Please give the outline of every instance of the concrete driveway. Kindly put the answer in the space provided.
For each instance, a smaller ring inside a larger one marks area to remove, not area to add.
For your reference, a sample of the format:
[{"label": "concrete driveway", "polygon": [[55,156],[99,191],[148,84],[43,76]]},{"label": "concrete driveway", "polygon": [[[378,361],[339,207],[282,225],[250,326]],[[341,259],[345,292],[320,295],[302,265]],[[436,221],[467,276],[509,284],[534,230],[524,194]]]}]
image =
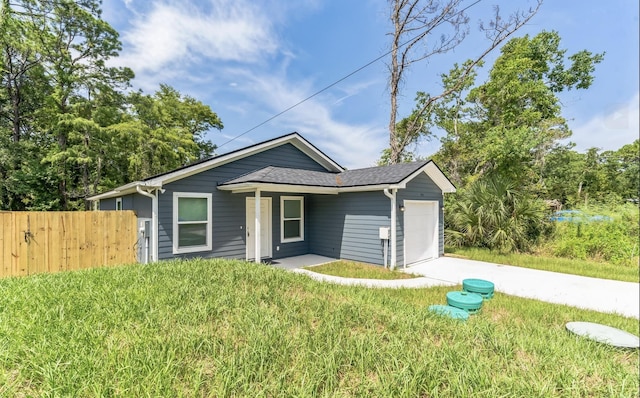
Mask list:
[{"label": "concrete driveway", "polygon": [[544,271],[449,257],[442,257],[435,260],[421,263],[408,267],[405,271],[414,274],[421,275],[427,278],[440,281],[444,284],[462,284],[462,279],[473,278],[484,279],[494,283],[496,291],[516,296],[536,299],[552,303],[562,304],[609,313],[615,313],[629,317],[640,318],[640,287],[638,283],[608,280]]}]

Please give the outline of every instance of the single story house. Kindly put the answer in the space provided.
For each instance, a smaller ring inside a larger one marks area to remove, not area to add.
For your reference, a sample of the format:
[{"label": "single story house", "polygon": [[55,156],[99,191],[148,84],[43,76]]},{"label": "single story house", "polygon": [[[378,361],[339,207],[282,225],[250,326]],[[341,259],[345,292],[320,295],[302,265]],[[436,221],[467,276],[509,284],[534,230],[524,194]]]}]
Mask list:
[{"label": "single story house", "polygon": [[127,184],[90,198],[100,210],[134,210],[138,216],[141,240],[139,254],[141,262],[190,257],[224,257],[257,261],[309,254],[352,260],[394,267],[438,257],[443,254],[443,193],[455,192],[455,187],[432,160],[350,170],[345,169],[297,133],[286,135],[188,165],[165,173]]}]

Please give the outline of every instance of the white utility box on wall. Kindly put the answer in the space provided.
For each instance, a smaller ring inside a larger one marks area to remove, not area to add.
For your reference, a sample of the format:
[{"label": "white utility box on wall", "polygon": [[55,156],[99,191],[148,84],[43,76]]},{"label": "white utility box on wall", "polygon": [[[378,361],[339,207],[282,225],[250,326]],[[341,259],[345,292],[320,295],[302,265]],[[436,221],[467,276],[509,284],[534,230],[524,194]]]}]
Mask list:
[{"label": "white utility box on wall", "polygon": [[389,232],[390,228],[388,227],[380,227],[379,230],[379,238],[384,240],[388,240],[389,238]]}]

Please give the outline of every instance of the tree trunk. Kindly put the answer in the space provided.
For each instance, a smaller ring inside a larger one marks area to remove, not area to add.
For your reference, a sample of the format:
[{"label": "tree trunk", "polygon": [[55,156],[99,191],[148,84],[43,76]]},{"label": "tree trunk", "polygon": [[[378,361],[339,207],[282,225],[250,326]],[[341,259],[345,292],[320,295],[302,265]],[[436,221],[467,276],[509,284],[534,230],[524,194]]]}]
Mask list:
[{"label": "tree trunk", "polygon": [[399,163],[400,151],[396,134],[397,104],[397,99],[401,75],[401,66],[398,61],[398,56],[399,44],[402,31],[400,20],[401,5],[399,1],[395,1],[391,19],[394,25],[394,34],[392,43],[391,58],[391,66],[389,86],[390,92],[390,112],[389,127],[389,142],[390,148],[389,163],[394,164]]},{"label": "tree trunk", "polygon": [[[60,180],[58,184],[59,196],[61,203],[61,210],[65,211],[68,210],[68,203],[67,180],[67,167],[66,160],[62,160],[59,165],[60,169]],[[58,135],[58,145],[60,151],[65,151],[67,148],[67,138],[65,132],[60,132]]]}]

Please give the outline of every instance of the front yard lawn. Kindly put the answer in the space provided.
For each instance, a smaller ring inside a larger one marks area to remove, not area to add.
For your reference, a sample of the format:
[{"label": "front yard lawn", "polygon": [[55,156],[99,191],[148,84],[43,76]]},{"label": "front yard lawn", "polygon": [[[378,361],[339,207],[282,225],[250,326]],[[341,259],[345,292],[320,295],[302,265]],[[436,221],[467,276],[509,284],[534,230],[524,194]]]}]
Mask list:
[{"label": "front yard lawn", "polygon": [[69,396],[92,397],[117,396],[163,396],[236,397],[291,396],[340,397],[352,396],[395,397],[595,396],[637,397],[639,385],[638,351],[617,349],[574,336],[565,330],[565,322],[578,320],[603,323],[638,334],[638,321],[633,319],[498,294],[484,305],[482,311],[464,323],[428,313],[428,305],[444,303],[448,288],[412,289],[371,289],[320,283],[302,275],[247,262],[219,260],[190,260],[89,270],[0,280],[0,396]]},{"label": "front yard lawn", "polygon": [[346,260],[339,260],[334,262],[313,266],[303,268],[313,272],[324,274],[349,278],[372,279],[392,280],[397,279],[407,279],[419,277],[420,276],[408,274],[397,270],[392,271],[381,266]]}]

